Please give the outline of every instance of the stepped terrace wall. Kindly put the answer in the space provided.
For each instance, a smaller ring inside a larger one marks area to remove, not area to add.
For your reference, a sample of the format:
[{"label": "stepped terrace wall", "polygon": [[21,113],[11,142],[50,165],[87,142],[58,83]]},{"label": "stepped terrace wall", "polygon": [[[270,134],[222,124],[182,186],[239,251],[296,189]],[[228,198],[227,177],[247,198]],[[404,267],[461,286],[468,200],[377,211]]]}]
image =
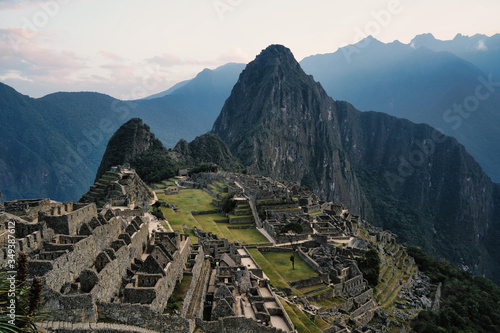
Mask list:
[{"label": "stepped terrace wall", "polygon": [[[106,225],[100,226],[93,230],[93,234],[81,240],[74,245],[73,251],[59,257],[53,261],[41,260],[33,260],[28,263],[29,272],[31,276],[43,276],[47,287],[58,291],[66,283],[72,283],[80,274],[84,270],[92,266],[97,255],[111,244],[113,240],[117,239],[121,231],[121,220],[113,217]],[[50,271],[40,271],[39,268],[50,266]],[[67,272],[70,274],[61,274],[61,272]]]},{"label": "stepped terrace wall", "polygon": [[[40,275],[46,271],[42,277],[45,282],[43,296],[44,301],[43,311],[51,312],[51,319],[55,320],[75,322],[91,322],[96,320],[97,315],[95,301],[110,301],[117,297],[122,280],[126,276],[132,260],[141,256],[141,248],[145,248],[148,241],[148,227],[146,223],[142,223],[137,231],[128,238],[128,246],[123,241],[120,247],[110,248],[111,244],[120,237],[124,221],[120,218],[111,218],[107,224],[98,227],[93,230],[93,234],[73,244],[65,244],[73,247],[73,251],[59,257],[52,261],[42,260],[29,261],[30,275]],[[113,260],[106,263],[96,273],[95,260],[98,255],[104,253]],[[80,277],[80,290],[75,290],[79,286],[74,282]]]},{"label": "stepped terrace wall", "polygon": [[72,202],[68,202],[52,208],[48,213],[42,212],[39,213],[39,220],[43,220],[47,223],[47,227],[53,229],[56,234],[76,235],[80,228],[85,222],[89,222],[92,218],[97,215],[97,209],[95,203],[87,204],[81,204]]}]

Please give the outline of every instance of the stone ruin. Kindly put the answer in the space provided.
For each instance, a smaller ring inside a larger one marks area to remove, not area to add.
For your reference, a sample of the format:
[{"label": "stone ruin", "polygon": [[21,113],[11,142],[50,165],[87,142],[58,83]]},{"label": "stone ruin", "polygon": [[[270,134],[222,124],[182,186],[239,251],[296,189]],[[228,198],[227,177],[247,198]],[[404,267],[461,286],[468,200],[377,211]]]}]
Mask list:
[{"label": "stone ruin", "polygon": [[[377,243],[381,252],[397,248],[395,235],[373,227],[347,210],[343,205],[320,201],[315,194],[297,185],[277,182],[265,177],[227,173],[203,174],[177,182],[182,186],[202,189],[211,194],[217,203],[223,190],[240,198],[237,211],[244,216],[251,215],[258,227],[262,227],[274,241],[272,247],[260,247],[259,251],[294,251],[319,274],[313,278],[289,283],[291,288],[317,288],[301,297],[291,297],[288,290],[276,291],[246,248],[204,230],[192,228],[199,244],[192,245],[187,235],[165,229],[148,213],[145,203],[150,203],[148,194],[141,194],[140,182],[133,176],[115,178],[118,173],[128,173],[129,169],[120,167],[106,176],[121,186],[121,196],[108,197],[109,203],[98,209],[95,201],[56,203],[47,199],[9,202],[0,216],[0,241],[4,235],[9,221],[15,221],[18,249],[29,253],[29,276],[41,276],[45,284],[43,311],[54,311],[51,319],[54,323],[44,323],[47,331],[72,332],[78,323],[93,323],[99,327],[99,322],[138,326],[164,332],[192,332],[196,326],[209,333],[225,330],[256,332],[292,332],[294,327],[281,303],[280,296],[296,304],[307,316],[325,318],[331,325],[327,332],[366,332],[374,330],[365,325],[378,315],[374,294],[357,265],[356,257],[363,257],[370,243]],[[425,291],[415,295],[412,290],[425,283],[423,278],[401,292],[402,297],[415,306],[410,311],[416,311],[423,304],[439,304],[440,287],[434,287],[434,297],[429,303]],[[175,315],[163,313],[175,288],[185,276],[193,276],[185,297],[183,308]],[[279,230],[291,222],[300,224],[304,232],[294,235],[282,235]],[[335,305],[327,307],[312,305],[324,299],[336,299]],[[412,260],[399,251],[393,260],[405,263]],[[402,312],[393,312],[404,320],[406,303],[397,304]],[[0,253],[0,264],[7,260],[5,248]],[[215,181],[224,183],[227,187],[219,187]],[[64,326],[67,330],[55,329]]]},{"label": "stone ruin", "polygon": [[[26,221],[9,213],[0,213],[1,222],[15,221],[17,244],[17,250],[28,253],[28,272],[30,278],[37,276],[42,278],[44,285],[42,311],[51,313],[51,320],[74,324],[81,322],[95,322],[101,317],[104,304],[143,306],[157,313],[162,312],[177,282],[181,280],[186,267],[192,268],[197,262],[203,262],[203,256],[190,257],[193,250],[187,235],[149,228],[150,215],[132,216],[121,216],[118,211],[107,209],[98,212],[94,203],[81,203],[67,202],[51,205],[48,209],[35,206],[30,208],[37,209],[38,217],[32,221]],[[0,255],[0,264],[5,265],[7,258],[7,251],[4,247]]]}]

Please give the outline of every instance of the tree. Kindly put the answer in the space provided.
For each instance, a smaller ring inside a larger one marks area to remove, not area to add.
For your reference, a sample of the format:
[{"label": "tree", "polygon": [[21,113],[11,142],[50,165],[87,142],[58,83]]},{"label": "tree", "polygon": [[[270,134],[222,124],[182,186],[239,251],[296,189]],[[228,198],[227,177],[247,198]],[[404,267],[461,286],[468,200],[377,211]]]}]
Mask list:
[{"label": "tree", "polygon": [[378,280],[380,269],[380,259],[377,251],[372,245],[366,253],[364,258],[357,258],[357,263],[359,268],[362,272],[364,276],[367,280],[372,286],[376,286],[378,284]]},{"label": "tree", "polygon": [[220,207],[221,209],[224,213],[228,213],[233,210],[236,206],[236,202],[234,199],[234,194],[224,196],[220,203]]}]

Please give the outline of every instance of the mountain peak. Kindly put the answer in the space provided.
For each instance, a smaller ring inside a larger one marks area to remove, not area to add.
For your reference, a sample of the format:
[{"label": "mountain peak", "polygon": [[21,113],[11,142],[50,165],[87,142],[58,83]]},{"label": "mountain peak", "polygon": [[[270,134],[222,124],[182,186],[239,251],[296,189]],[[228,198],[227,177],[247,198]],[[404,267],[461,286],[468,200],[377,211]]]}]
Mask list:
[{"label": "mountain peak", "polygon": [[291,50],[282,45],[276,44],[272,44],[262,51],[255,59],[252,63],[257,66],[270,67],[279,67],[283,66],[300,67],[298,63],[292,54]]},{"label": "mountain peak", "polygon": [[132,118],[120,127],[114,134],[109,141],[96,176],[96,182],[104,173],[109,170],[111,166],[127,163],[131,163],[135,157],[147,151],[154,150],[154,151],[167,152],[160,140],[156,138],[154,134],[150,132],[150,127],[143,123],[142,119],[138,118]]}]

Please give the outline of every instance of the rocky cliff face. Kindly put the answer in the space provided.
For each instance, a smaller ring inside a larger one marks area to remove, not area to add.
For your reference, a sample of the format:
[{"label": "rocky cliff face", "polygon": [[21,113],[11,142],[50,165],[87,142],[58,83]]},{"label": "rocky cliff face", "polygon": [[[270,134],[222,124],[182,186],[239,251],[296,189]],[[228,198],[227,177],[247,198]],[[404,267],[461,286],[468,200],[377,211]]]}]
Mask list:
[{"label": "rocky cliff face", "polygon": [[331,124],[335,123],[335,106],[320,85],[304,73],[289,50],[279,45],[273,45],[262,52],[241,74],[213,127],[213,131],[225,141],[233,152],[250,171],[270,176],[276,179],[291,179],[299,181],[318,192],[322,197],[337,201],[343,201],[356,211],[361,207],[363,202],[357,180],[350,163],[340,146],[340,133],[336,132]]},{"label": "rocky cliff face", "polygon": [[493,191],[494,185],[474,160],[456,140],[442,135],[432,127],[374,112],[360,112],[347,102],[333,101],[318,83],[304,73],[288,48],[274,44],[262,52],[241,74],[213,127],[213,131],[227,143],[231,150],[250,170],[279,179],[292,179],[317,190],[323,198],[346,204],[351,211],[358,212],[375,224],[396,232],[403,241],[419,245],[435,256],[447,258],[479,274],[485,274],[498,282],[500,278],[490,235],[497,228]]},{"label": "rocky cliff face", "polygon": [[171,156],[183,165],[189,165],[194,166],[205,163],[211,163],[219,165],[222,168],[226,170],[238,170],[243,168],[239,160],[232,155],[227,145],[216,134],[208,133],[197,137],[189,143],[184,140],[180,140],[172,151]]},{"label": "rocky cliff face", "polygon": [[160,140],[156,138],[154,134],[151,133],[148,125],[143,124],[142,120],[138,118],[133,118],[120,127],[111,138],[108,144],[96,176],[96,182],[107,171],[113,166],[132,162],[136,157],[147,151],[153,150],[161,152],[167,152]]}]

